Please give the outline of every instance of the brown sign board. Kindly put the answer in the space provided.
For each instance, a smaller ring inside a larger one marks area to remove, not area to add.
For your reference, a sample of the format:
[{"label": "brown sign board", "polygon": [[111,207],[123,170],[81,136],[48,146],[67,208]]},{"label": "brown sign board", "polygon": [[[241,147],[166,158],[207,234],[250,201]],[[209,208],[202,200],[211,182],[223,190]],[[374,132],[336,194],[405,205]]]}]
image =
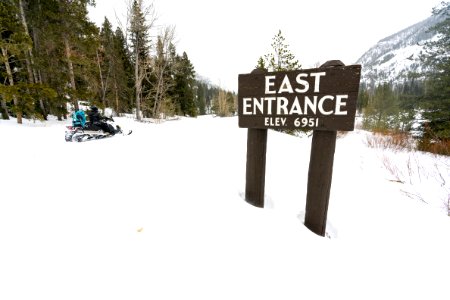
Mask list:
[{"label": "brown sign board", "polygon": [[262,128],[297,129],[302,128],[306,129],[339,131],[350,131],[354,130],[356,107],[361,71],[361,65],[351,65],[328,68],[307,69],[281,72],[268,72],[245,74],[239,74],[238,100],[239,127],[248,128]]}]

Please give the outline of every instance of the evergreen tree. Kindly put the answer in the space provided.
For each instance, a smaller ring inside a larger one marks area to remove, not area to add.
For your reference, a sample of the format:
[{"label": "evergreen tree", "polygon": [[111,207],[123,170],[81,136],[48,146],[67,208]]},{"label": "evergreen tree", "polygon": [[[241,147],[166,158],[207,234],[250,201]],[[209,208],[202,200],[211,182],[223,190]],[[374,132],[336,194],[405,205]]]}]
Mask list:
[{"label": "evergreen tree", "polygon": [[[145,8],[142,0],[134,0],[130,9],[131,16],[129,29],[132,49],[132,58],[134,65],[134,72],[136,116],[137,120],[141,120],[141,102],[143,98],[143,81],[148,75],[149,68],[148,70],[150,60],[149,57],[150,48],[149,31],[154,20],[153,16],[151,13],[153,7]],[[146,18],[146,17],[151,16],[150,24],[148,24]]]},{"label": "evergreen tree", "polygon": [[236,115],[237,113],[237,95],[233,92],[228,91],[227,94],[227,98],[228,108],[231,115]]},{"label": "evergreen tree", "polygon": [[259,58],[257,64],[256,68],[268,69],[270,71],[279,71],[296,70],[301,68],[301,65],[289,49],[289,45],[285,43],[285,39],[280,30],[273,38],[271,46],[273,51]]},{"label": "evergreen tree", "polygon": [[369,94],[368,90],[361,86],[360,86],[357,103],[357,111],[361,113],[367,106],[369,99]]},{"label": "evergreen tree", "polygon": [[199,81],[196,81],[195,85],[196,93],[196,104],[198,108],[198,111],[199,115],[205,115],[206,113],[206,95],[205,91],[204,84]]},{"label": "evergreen tree", "polygon": [[175,75],[175,84],[173,90],[174,97],[174,101],[179,109],[179,113],[183,115],[196,116],[199,114],[195,100],[194,88],[195,84],[195,73],[194,68],[187,55],[186,52],[183,52],[182,56],[177,56],[176,62]]},{"label": "evergreen tree", "polygon": [[97,72],[95,54],[98,44],[94,41],[97,34],[97,27],[91,22],[88,19],[87,5],[93,4],[94,0],[61,0],[57,2],[58,12],[55,20],[60,26],[59,33],[63,43],[67,65],[67,73],[70,85],[70,93],[73,105],[77,111],[78,107],[78,99],[83,98],[88,98],[93,96],[88,87],[90,82],[97,82],[97,76],[95,76]]},{"label": "evergreen tree", "polygon": [[59,5],[53,0],[42,0],[38,1],[26,1],[25,12],[29,26],[30,32],[34,45],[32,53],[34,58],[33,65],[33,71],[36,82],[49,86],[56,91],[57,97],[53,99],[40,99],[42,102],[42,110],[44,114],[50,113],[56,115],[61,121],[66,112],[67,95],[66,91],[68,87],[67,63],[65,56],[64,48],[61,36],[61,28],[59,18]]},{"label": "evergreen tree", "polygon": [[6,94],[6,87],[8,86],[3,83],[9,82],[10,86],[12,81],[8,81],[12,74],[7,73],[11,73],[11,69],[10,65],[9,56],[5,48],[6,48],[8,39],[18,26],[18,20],[14,12],[15,8],[11,1],[5,1],[0,3],[0,35],[1,41],[0,48],[1,46],[0,75],[0,96],[1,104],[0,108],[1,114],[3,119],[9,119],[9,116],[7,108],[7,98],[10,99]]},{"label": "evergreen tree", "polygon": [[114,33],[111,24],[106,17],[100,32],[100,45],[97,54],[100,84],[99,91],[99,99],[103,107],[111,107],[118,113],[127,111],[131,111],[132,104],[129,99],[133,84],[132,80],[133,76],[132,67],[130,58],[122,31],[118,27]]},{"label": "evergreen tree", "polygon": [[112,67],[112,76],[113,78],[112,89],[115,106],[114,107],[117,113],[131,111],[133,104],[132,98],[134,85],[133,76],[133,67],[130,56],[124,36],[120,28],[117,28],[113,36],[114,56],[114,63]]},{"label": "evergreen tree", "polygon": [[35,82],[34,76],[31,63],[31,51],[33,43],[30,36],[24,10],[24,2],[8,0],[0,3],[0,29],[1,37],[0,44],[2,60],[5,72],[5,80],[1,81],[9,84],[6,85],[0,84],[1,105],[2,117],[8,118],[7,110],[8,102],[11,111],[17,116],[17,122],[22,124],[22,116],[25,115],[30,118],[43,118],[42,104],[39,111],[39,101],[36,100],[45,97],[51,99],[55,97],[55,92],[50,88]]},{"label": "evergreen tree", "polygon": [[445,17],[444,21],[440,22],[431,29],[439,34],[438,39],[429,41],[425,46],[425,52],[421,55],[421,59],[425,67],[426,86],[425,87],[425,95],[421,104],[423,111],[423,117],[429,121],[425,124],[424,131],[424,144],[429,144],[431,140],[439,140],[445,142],[450,141],[450,2],[442,2],[440,6],[433,9],[433,15],[441,15]]},{"label": "evergreen tree", "polygon": [[366,129],[378,131],[397,130],[403,129],[402,128],[401,120],[403,112],[400,108],[399,99],[399,95],[394,90],[390,83],[383,83],[375,88],[375,91],[368,97],[366,106],[364,110],[363,127]]},{"label": "evergreen tree", "polygon": [[103,107],[112,107],[111,102],[106,100],[111,98],[111,84],[113,73],[112,71],[116,62],[115,61],[115,49],[113,33],[112,26],[108,19],[105,17],[104,21],[101,28],[100,33],[99,40],[100,44],[97,50],[96,49],[97,62],[99,73],[99,79],[100,83],[99,96]]},{"label": "evergreen tree", "polygon": [[[34,64],[34,55],[30,44],[26,52],[25,62],[28,75],[28,81],[30,85],[35,83],[39,86],[41,82],[37,76]],[[31,37],[27,20],[27,17],[25,13],[26,4],[25,0],[18,0],[17,4],[19,8],[20,13],[20,17],[23,27],[26,36],[31,40]],[[39,105],[35,107],[37,107],[36,112],[41,115],[42,115],[43,119],[47,120],[47,113],[44,104],[43,94],[42,96],[38,96],[38,101]]]},{"label": "evergreen tree", "polygon": [[[257,63],[256,68],[268,70],[269,72],[286,71],[301,69],[301,65],[289,49],[289,45],[286,43],[285,39],[280,30],[278,32],[272,39],[271,48],[272,46],[272,52],[269,53],[258,59]],[[304,132],[304,129],[292,130],[280,130],[279,131],[288,133],[292,133],[296,131],[300,131]]]},{"label": "evergreen tree", "polygon": [[19,12],[18,8],[13,1],[9,0],[0,2],[0,35],[1,33],[0,47],[1,53],[0,58],[5,71],[4,75],[7,80],[3,80],[2,82],[8,82],[7,85],[0,83],[0,94],[2,97],[2,116],[7,118],[6,103],[13,100],[12,109],[17,116],[17,122],[22,124],[22,119],[24,103],[21,102],[17,84],[20,80],[19,76],[21,76],[14,71],[21,69],[21,60],[25,51],[31,43],[31,41],[26,35],[20,23],[19,16]]}]

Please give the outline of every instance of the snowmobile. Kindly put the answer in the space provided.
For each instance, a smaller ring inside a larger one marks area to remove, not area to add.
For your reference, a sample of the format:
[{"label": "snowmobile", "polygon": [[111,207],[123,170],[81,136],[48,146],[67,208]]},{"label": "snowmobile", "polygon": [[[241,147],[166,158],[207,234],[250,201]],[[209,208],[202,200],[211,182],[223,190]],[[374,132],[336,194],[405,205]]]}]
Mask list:
[{"label": "snowmobile", "polygon": [[107,132],[101,129],[99,126],[93,125],[89,122],[86,122],[82,127],[81,125],[75,126],[74,125],[70,126],[66,126],[65,137],[66,142],[82,142],[107,138],[112,137],[117,134],[125,135],[129,135],[133,132],[130,130],[124,133],[122,129],[121,129],[119,125],[113,125],[112,122],[114,122],[113,118],[103,118],[108,122],[104,122],[114,133]]}]

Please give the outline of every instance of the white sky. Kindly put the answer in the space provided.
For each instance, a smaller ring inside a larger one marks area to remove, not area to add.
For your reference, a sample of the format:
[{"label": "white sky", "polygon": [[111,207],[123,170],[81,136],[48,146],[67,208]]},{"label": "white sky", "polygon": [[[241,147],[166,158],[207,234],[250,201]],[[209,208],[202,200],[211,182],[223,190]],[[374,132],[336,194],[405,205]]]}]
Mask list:
[{"label": "white sky", "polygon": [[[361,55],[381,39],[423,20],[431,15],[431,10],[442,0],[422,0],[418,1],[404,0],[307,0],[263,0],[255,1],[233,0],[222,1],[202,0],[154,0],[153,2],[158,19],[151,35],[156,36],[163,25],[174,25],[176,29],[176,44],[178,53],[186,51],[198,74],[227,89],[237,91],[238,75],[251,72],[255,66],[259,57],[269,52],[272,38],[280,28],[291,51],[301,63],[303,68],[315,67],[316,63],[323,63],[328,60],[338,59],[349,65],[355,63]],[[96,8],[90,8],[90,19],[100,25],[106,16],[116,26],[116,15],[125,20],[126,0],[96,0]],[[149,5],[152,0],[144,0]]]}]

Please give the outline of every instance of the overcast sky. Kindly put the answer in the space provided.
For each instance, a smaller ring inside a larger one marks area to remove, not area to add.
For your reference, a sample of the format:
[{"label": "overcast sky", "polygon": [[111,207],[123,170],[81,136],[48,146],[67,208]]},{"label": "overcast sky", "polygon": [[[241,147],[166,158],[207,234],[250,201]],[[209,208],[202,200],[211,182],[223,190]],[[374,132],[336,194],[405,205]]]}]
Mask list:
[{"label": "overcast sky", "polygon": [[[198,74],[227,89],[237,91],[238,75],[251,72],[255,66],[259,57],[269,52],[273,36],[281,30],[291,51],[301,63],[303,68],[310,68],[329,60],[338,59],[349,65],[355,63],[361,55],[381,39],[423,20],[431,15],[432,8],[439,4],[441,0],[338,0],[261,0],[257,1],[235,0],[217,1],[209,0],[143,0],[147,4],[153,3],[158,18],[157,25],[150,34],[155,37],[164,25],[174,25],[176,32],[176,45],[178,54],[186,51]],[[106,15],[115,27],[118,25],[116,16],[125,21],[126,4],[129,0],[96,0],[96,8],[90,8],[90,19],[100,26]]]}]

